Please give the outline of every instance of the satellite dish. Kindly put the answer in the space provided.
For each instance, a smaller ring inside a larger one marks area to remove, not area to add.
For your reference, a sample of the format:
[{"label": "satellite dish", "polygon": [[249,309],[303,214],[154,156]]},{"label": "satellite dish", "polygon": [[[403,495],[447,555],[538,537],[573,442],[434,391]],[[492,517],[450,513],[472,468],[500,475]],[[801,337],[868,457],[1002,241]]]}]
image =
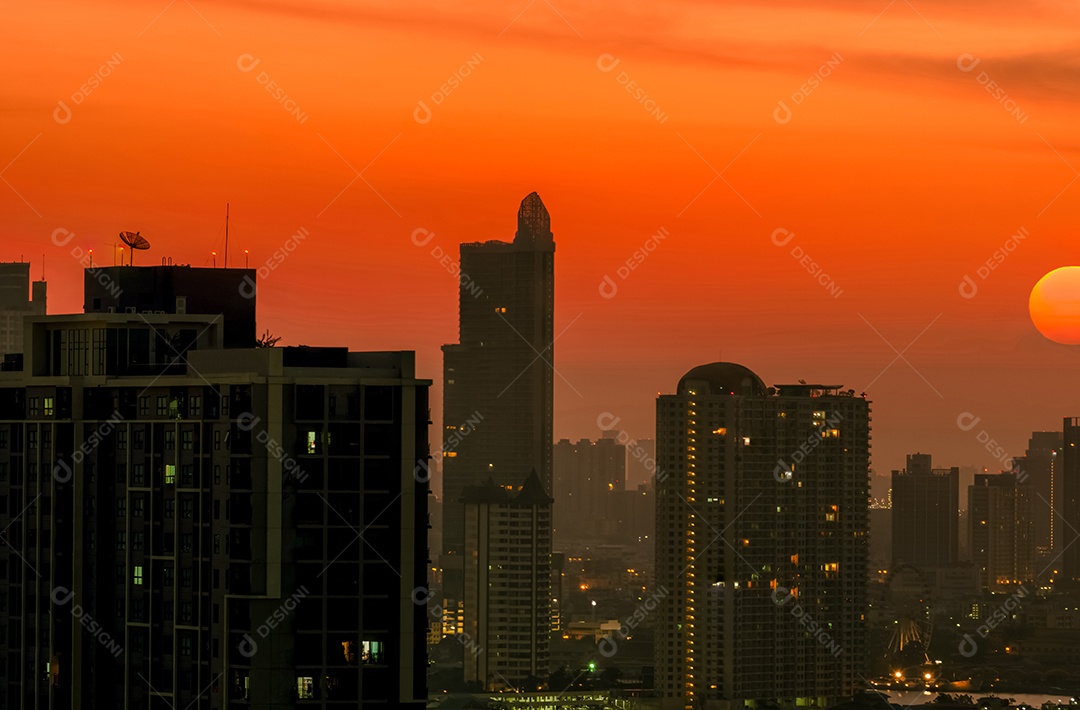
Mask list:
[{"label": "satellite dish", "polygon": [[139,232],[124,231],[119,233],[120,239],[132,249],[129,265],[133,263],[134,250],[147,250],[151,247],[148,240],[141,236]]}]

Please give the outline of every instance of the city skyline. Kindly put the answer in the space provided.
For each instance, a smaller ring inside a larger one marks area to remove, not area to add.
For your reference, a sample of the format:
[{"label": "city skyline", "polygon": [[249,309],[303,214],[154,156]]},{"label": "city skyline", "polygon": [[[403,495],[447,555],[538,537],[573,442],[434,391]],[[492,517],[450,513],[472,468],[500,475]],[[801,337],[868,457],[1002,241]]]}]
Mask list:
[{"label": "city skyline", "polygon": [[[415,348],[421,372],[438,372],[441,343],[453,342],[457,244],[505,237],[513,229],[507,208],[533,189],[545,196],[561,240],[555,327],[559,348],[554,439],[596,437],[596,416],[611,411],[635,439],[648,438],[653,426],[650,402],[674,372],[711,360],[748,362],[769,384],[799,377],[848,383],[877,402],[875,472],[884,477],[915,446],[946,463],[998,470],[1005,456],[1021,456],[1031,431],[1054,430],[1080,395],[1080,384],[1060,376],[1077,354],[1040,336],[1027,315],[1028,294],[1043,274],[1074,261],[1064,249],[1080,191],[1072,182],[1079,160],[1067,137],[1076,114],[1067,48],[1076,9],[1051,2],[1016,20],[999,4],[973,12],[933,1],[871,9],[835,1],[812,9],[776,4],[623,9],[496,3],[452,14],[433,5],[409,8],[187,3],[145,11],[117,5],[106,23],[97,9],[19,7],[9,17],[15,40],[2,50],[7,61],[33,67],[5,85],[2,204],[8,217],[5,259],[29,256],[37,278],[44,254],[53,313],[80,311],[76,249],[95,249],[96,263],[111,264],[110,246],[121,229],[141,230],[154,244],[136,263],[157,264],[163,256],[198,266],[224,263],[224,205],[231,203],[229,263],[267,269],[260,332],[267,327],[289,345],[342,343],[355,348]],[[786,364],[793,341],[816,354],[807,368]],[[39,40],[45,26],[64,42],[61,53]],[[980,423],[967,432],[956,425],[964,413]],[[1000,457],[979,440],[982,433],[1002,446]],[[711,318],[724,324],[709,333],[696,325]],[[438,413],[442,386],[435,383],[432,402]]]}]

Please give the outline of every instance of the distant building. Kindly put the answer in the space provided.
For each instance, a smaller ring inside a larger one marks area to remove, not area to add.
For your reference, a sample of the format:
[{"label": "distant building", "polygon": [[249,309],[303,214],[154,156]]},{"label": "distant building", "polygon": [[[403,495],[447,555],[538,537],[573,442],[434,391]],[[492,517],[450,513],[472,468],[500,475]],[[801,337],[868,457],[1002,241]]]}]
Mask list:
[{"label": "distant building", "polygon": [[1067,416],[1064,420],[1062,455],[1063,460],[1061,476],[1061,534],[1055,538],[1055,550],[1062,550],[1063,577],[1076,584],[1080,584],[1080,543],[1077,539],[1080,535],[1080,495],[1080,418]]},{"label": "distant building", "polygon": [[959,468],[933,469],[930,454],[915,453],[907,456],[906,469],[892,471],[892,563],[894,567],[904,564],[925,568],[956,565],[958,559],[959,473]]},{"label": "distant building", "polygon": [[657,458],[666,474],[657,480],[656,523],[656,588],[667,590],[656,613],[655,683],[663,708],[741,708],[750,700],[829,706],[862,690],[869,651],[866,631],[869,444],[869,401],[837,386],[798,384],[768,388],[755,373],[737,364],[717,362],[692,369],[681,378],[676,392],[657,399]]},{"label": "distant building", "polygon": [[586,439],[573,442],[563,438],[554,445],[553,458],[553,471],[555,498],[554,519],[555,538],[561,546],[568,541],[596,540],[600,538],[610,541],[619,535],[621,494],[626,492],[626,448],[610,436],[594,441]]},{"label": "distant building", "polygon": [[545,683],[550,670],[549,640],[552,629],[551,499],[545,492],[537,475],[533,471],[518,488],[499,486],[491,479],[484,485],[467,487],[463,493],[465,516],[464,632],[469,641],[464,654],[464,678],[466,682],[479,681],[486,690],[538,690],[537,683]]},{"label": "distant building", "polygon": [[1022,481],[1030,484],[1035,495],[1034,540],[1038,556],[1046,560],[1057,547],[1059,538],[1070,538],[1061,522],[1062,485],[1061,481],[1063,432],[1033,432],[1024,456],[1014,459],[1013,470]]},{"label": "distant building", "polygon": [[427,482],[416,466],[428,456],[428,381],[416,379],[413,352],[348,352],[346,348],[225,348],[230,322],[205,301],[200,313],[104,312],[30,318],[24,371],[0,373],[0,570],[0,638],[9,655],[0,666],[0,707],[292,707],[356,707],[361,699],[390,707],[423,708],[426,702]]},{"label": "distant building", "polygon": [[636,488],[639,484],[644,483],[652,487],[659,468],[656,458],[656,442],[654,438],[636,440],[634,450],[627,450],[627,473],[626,477],[628,488]]},{"label": "distant building", "polygon": [[25,262],[0,263],[0,362],[5,356],[23,353],[24,324],[22,319],[29,315],[45,315],[47,286],[44,280],[31,282],[30,271],[30,264]]},{"label": "distant building", "polygon": [[[443,547],[440,559],[444,580],[443,608],[457,608],[462,601],[465,582],[466,550],[485,544],[483,540],[466,538],[464,494],[466,488],[484,485],[490,479],[497,486],[515,490],[533,471],[546,495],[552,495],[553,391],[554,376],[554,268],[555,248],[549,215],[537,192],[523,198],[517,216],[517,229],[513,242],[491,241],[461,244],[459,300],[460,322],[459,343],[444,345]],[[516,645],[506,650],[516,659],[530,664],[537,653],[546,658],[546,651]],[[521,624],[520,634],[531,633],[531,617],[508,618],[507,625]],[[531,539],[510,539],[504,546],[525,545],[520,554],[532,554]],[[537,612],[548,617],[551,603],[548,599]],[[532,515],[531,511],[516,507],[507,513]],[[538,539],[550,541],[550,529]],[[538,589],[527,593],[538,599]]]},{"label": "distant building", "polygon": [[993,592],[1011,591],[1020,585],[1034,580],[1036,575],[1034,533],[1035,498],[1032,486],[1018,482],[1016,474],[1006,472],[999,474],[977,474],[974,483],[968,490],[968,502],[972,563],[978,574],[981,589]]}]

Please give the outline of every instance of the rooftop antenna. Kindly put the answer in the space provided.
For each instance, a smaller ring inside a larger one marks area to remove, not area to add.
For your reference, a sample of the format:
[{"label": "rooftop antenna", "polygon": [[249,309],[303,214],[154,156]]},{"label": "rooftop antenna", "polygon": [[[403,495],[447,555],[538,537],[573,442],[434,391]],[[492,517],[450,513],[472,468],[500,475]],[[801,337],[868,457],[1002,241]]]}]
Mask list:
[{"label": "rooftop antenna", "polygon": [[129,266],[133,264],[134,250],[147,250],[151,247],[148,240],[141,236],[139,232],[124,231],[119,233],[120,239],[131,248],[131,255],[129,261]]},{"label": "rooftop antenna", "polygon": [[227,203],[225,229],[225,237],[224,260],[224,268],[227,268],[228,250],[228,239],[229,217],[229,203]]}]

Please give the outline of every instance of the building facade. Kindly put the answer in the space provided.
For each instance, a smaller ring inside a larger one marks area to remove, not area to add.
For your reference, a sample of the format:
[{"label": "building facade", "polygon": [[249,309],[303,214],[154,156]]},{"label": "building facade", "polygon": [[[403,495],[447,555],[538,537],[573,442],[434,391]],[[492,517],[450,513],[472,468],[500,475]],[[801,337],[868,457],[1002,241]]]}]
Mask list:
[{"label": "building facade", "polygon": [[1038,558],[1049,561],[1051,555],[1063,546],[1058,545],[1059,539],[1071,539],[1061,522],[1062,484],[1062,452],[1063,432],[1032,432],[1025,455],[1014,460],[1013,471],[1024,481],[1030,484],[1035,495],[1034,541]]},{"label": "building facade", "polygon": [[597,440],[581,439],[576,442],[561,438],[553,447],[553,480],[558,503],[555,509],[554,536],[560,544],[579,541],[614,540],[619,534],[623,517],[621,509],[626,501],[626,447],[609,435]]},{"label": "building facade", "polygon": [[1031,485],[1019,481],[1016,474],[1006,472],[998,474],[977,474],[973,485],[969,487],[968,504],[972,562],[978,574],[980,589],[993,592],[1011,591],[1020,585],[1034,580],[1036,575],[1036,551],[1034,531],[1035,495]]},{"label": "building facade", "polygon": [[[534,471],[546,495],[552,492],[553,392],[554,369],[554,243],[547,209],[534,191],[520,203],[514,242],[488,241],[460,245],[460,343],[444,345],[443,533],[441,598],[445,609],[456,609],[463,603],[466,551],[483,543],[466,539],[464,491],[489,480],[509,490],[517,490]],[[543,611],[547,615],[551,600],[546,601]],[[528,626],[531,622],[523,617],[519,623]]]},{"label": "building facade", "polygon": [[866,637],[869,449],[869,401],[839,387],[797,384],[767,388],[754,372],[733,363],[715,363],[691,369],[679,382],[677,392],[657,399],[657,464],[666,474],[656,479],[656,587],[671,590],[659,603],[655,656],[655,683],[664,708],[736,708],[751,700],[771,699],[785,705],[825,706],[852,695],[860,688],[868,653]]},{"label": "building facade", "polygon": [[921,568],[929,568],[955,565],[958,561],[959,537],[959,467],[933,469],[930,454],[908,454],[906,469],[892,471],[891,499],[892,503],[892,566],[908,564]]},{"label": "building facade", "polygon": [[247,708],[371,706],[423,707],[426,697],[426,526],[427,482],[415,470],[427,458],[428,381],[416,379],[412,352],[352,353],[343,348],[222,348],[229,339],[221,314],[126,312],[33,318],[24,371],[0,373],[0,527],[6,531],[0,553],[0,631],[7,654],[0,666],[0,705],[9,708]]},{"label": "building facade", "polygon": [[464,651],[464,674],[466,683],[479,682],[485,689],[535,691],[546,681],[550,671],[549,644],[552,622],[549,610],[552,593],[551,534],[551,498],[545,493],[538,477],[533,472],[518,489],[510,490],[489,480],[485,485],[468,487],[463,494],[466,534],[464,606],[465,632],[475,643]]},{"label": "building facade", "polygon": [[46,301],[47,289],[45,280],[31,282],[30,271],[30,264],[25,262],[0,263],[0,362],[7,355],[15,355],[23,352],[24,325],[23,320],[27,315],[44,315],[46,311]]}]

